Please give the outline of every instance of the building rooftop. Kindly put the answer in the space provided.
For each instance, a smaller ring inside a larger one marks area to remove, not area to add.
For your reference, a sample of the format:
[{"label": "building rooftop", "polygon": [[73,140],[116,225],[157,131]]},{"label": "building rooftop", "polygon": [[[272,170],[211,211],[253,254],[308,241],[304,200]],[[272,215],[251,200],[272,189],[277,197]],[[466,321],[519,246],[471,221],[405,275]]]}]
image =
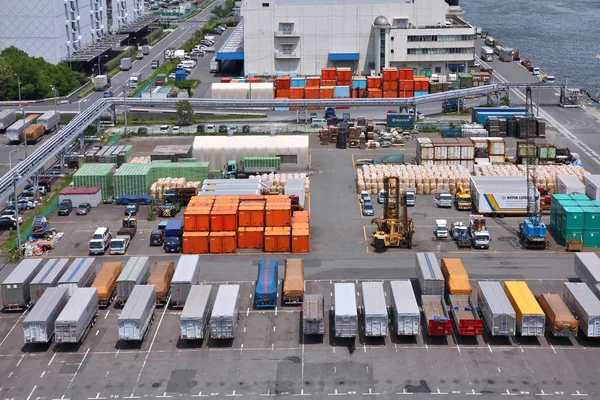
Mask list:
[{"label": "building rooftop", "polygon": [[127,35],[121,34],[110,35],[103,38],[97,42],[91,44],[82,50],[80,51],[74,52],[63,59],[64,62],[89,62],[108,51],[115,46],[119,46],[121,42],[127,38]]},{"label": "building rooftop", "polygon": [[217,52],[216,57],[219,60],[244,60],[244,22],[242,18],[231,34]]}]

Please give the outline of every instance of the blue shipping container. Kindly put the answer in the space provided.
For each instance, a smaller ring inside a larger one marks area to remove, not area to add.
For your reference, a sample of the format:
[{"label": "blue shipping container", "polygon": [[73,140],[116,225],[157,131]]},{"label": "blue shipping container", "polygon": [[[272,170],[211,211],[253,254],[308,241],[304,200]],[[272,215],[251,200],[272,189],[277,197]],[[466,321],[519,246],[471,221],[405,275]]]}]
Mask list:
[{"label": "blue shipping container", "polygon": [[334,89],[334,97],[337,98],[345,98],[350,97],[350,90],[349,86],[335,86]]},{"label": "blue shipping container", "polygon": [[180,236],[182,235],[183,231],[183,220],[181,219],[171,219],[173,220],[168,220],[165,229],[164,228],[165,233],[165,237]]},{"label": "blue shipping container", "polygon": [[278,271],[278,260],[258,260],[258,272],[255,290],[255,308],[275,308],[277,304]]},{"label": "blue shipping container", "polygon": [[[472,110],[472,122],[478,122],[477,115],[478,112],[490,113],[494,112],[507,113],[525,112],[527,110],[523,107],[514,107],[510,108],[494,107],[474,107]],[[494,113],[490,115],[495,115]]]},{"label": "blue shipping container", "polygon": [[352,81],[352,88],[355,89],[366,89],[367,87],[367,82],[366,78],[353,78]]},{"label": "blue shipping container", "polygon": [[416,97],[425,96],[429,94],[428,91],[415,91],[414,93],[414,97]]},{"label": "blue shipping container", "polygon": [[305,87],[306,85],[306,79],[304,78],[292,78],[291,81],[291,87]]},{"label": "blue shipping container", "polygon": [[477,122],[483,125],[485,125],[486,121],[487,121],[488,117],[492,116],[508,118],[510,117],[514,117],[516,115],[525,115],[525,111],[519,112],[521,111],[517,112],[505,112],[507,113],[499,112],[477,112],[476,119],[474,122]]},{"label": "blue shipping container", "polygon": [[185,81],[186,79],[186,72],[183,70],[177,70],[176,73],[175,78],[176,82]]},{"label": "blue shipping container", "polygon": [[414,116],[409,114],[395,114],[389,113],[391,114],[387,114],[387,126],[394,127],[410,128],[414,128]]}]

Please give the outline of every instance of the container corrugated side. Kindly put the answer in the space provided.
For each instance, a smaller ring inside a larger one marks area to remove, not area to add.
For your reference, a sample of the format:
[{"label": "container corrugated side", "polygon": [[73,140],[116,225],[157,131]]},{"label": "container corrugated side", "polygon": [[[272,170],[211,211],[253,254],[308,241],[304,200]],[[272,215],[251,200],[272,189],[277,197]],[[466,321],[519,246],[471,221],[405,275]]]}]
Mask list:
[{"label": "container corrugated side", "polygon": [[14,310],[18,310],[25,309],[28,305],[30,298],[30,283],[39,272],[43,266],[42,259],[25,259],[18,264],[15,268],[3,282],[1,286],[3,305],[5,309]]},{"label": "container corrugated side", "polygon": [[126,304],[118,318],[118,328],[119,340],[130,341],[128,340],[139,341],[143,340],[148,330],[150,324],[153,318],[153,314],[156,307],[156,297],[154,285],[136,285],[132,291]]},{"label": "container corrugated side", "polygon": [[239,296],[240,286],[236,285],[221,285],[218,290],[214,303],[210,319],[210,337],[213,339],[234,339],[238,321]]},{"label": "container corrugated side", "polygon": [[358,332],[358,321],[356,301],[356,292],[354,283],[334,283],[334,297],[335,305],[334,312],[335,316],[334,320],[335,324],[335,337],[355,337]]},{"label": "container corrugated side", "polygon": [[448,293],[450,295],[464,295],[469,296],[472,294],[472,290],[466,270],[461,260],[457,258],[442,258],[441,263],[441,269],[445,279]]},{"label": "container corrugated side", "polygon": [[388,313],[383,286],[383,282],[363,282],[362,285],[363,311],[365,335],[368,336],[387,336],[388,320]]},{"label": "container corrugated side", "polygon": [[545,327],[545,315],[525,281],[505,281],[504,286],[505,292],[509,300],[515,311],[517,319],[517,327],[521,336],[543,336]]},{"label": "container corrugated side", "polygon": [[285,264],[285,272],[282,290],[284,302],[289,304],[302,302],[302,299],[304,295],[304,259],[286,259]]},{"label": "container corrugated side", "polygon": [[183,307],[188,296],[192,285],[197,285],[200,268],[198,255],[182,255],[179,259],[173,276],[171,282],[171,307]]},{"label": "container corrugated side", "polygon": [[440,266],[434,253],[417,253],[416,257],[417,275],[422,295],[443,295],[445,290],[445,283]]},{"label": "container corrugated side", "polygon": [[420,320],[421,322],[420,312],[415,294],[413,289],[412,284],[409,280],[402,280],[400,281],[394,281],[390,282],[392,299],[392,310],[393,322],[395,329],[397,335],[418,335],[420,331]]},{"label": "container corrugated side", "polygon": [[121,165],[114,175],[114,195],[117,197],[127,194],[137,195],[142,194],[147,194],[151,184],[149,177],[151,167],[149,163],[145,164],[139,163],[127,163]]},{"label": "container corrugated side", "polygon": [[36,304],[39,299],[47,288],[56,286],[59,280],[66,270],[68,266],[67,264],[70,259],[64,258],[59,259],[51,259],[47,260],[43,267],[30,283],[30,287],[31,301],[32,305]]},{"label": "container corrugated side", "polygon": [[121,304],[125,304],[129,296],[135,285],[140,285],[146,283],[150,273],[149,257],[131,257],[126,264],[117,280],[117,291],[116,300]]},{"label": "container corrugated side", "polygon": [[583,253],[575,253],[574,262],[574,269],[577,276],[581,281],[585,283],[595,292],[597,296],[600,294],[596,289],[596,285],[600,283],[600,258],[594,253],[585,252]]},{"label": "container corrugated side", "polygon": [[600,300],[596,297],[588,286],[583,283],[564,282],[563,300],[569,308],[579,320],[579,328],[585,333],[587,337],[600,337]]},{"label": "container corrugated side", "polygon": [[103,200],[113,195],[113,178],[116,168],[116,163],[90,163],[88,164],[84,164],[77,170],[73,176],[73,185],[77,187],[91,187],[100,186]]},{"label": "container corrugated side", "polygon": [[57,343],[79,343],[85,338],[95,318],[98,311],[98,303],[97,290],[94,288],[78,288],[69,300],[67,304],[56,320],[55,325],[55,334]]},{"label": "container corrugated side", "polygon": [[187,298],[186,303],[180,315],[180,338],[190,340],[199,340],[204,338],[207,325],[207,320],[211,307],[210,296],[212,285],[193,285]]},{"label": "container corrugated side", "polygon": [[86,257],[84,258],[76,258],[63,275],[58,282],[59,287],[63,286],[68,288],[69,296],[72,296],[75,291],[78,287],[84,287],[94,279],[96,275],[95,262],[95,258],[91,257]]},{"label": "container corrugated side", "polygon": [[51,287],[46,290],[32,310],[27,316],[23,323],[24,339],[25,343],[49,343],[54,335],[54,325],[57,318],[68,302],[67,288],[59,288]]},{"label": "container corrugated side", "polygon": [[509,300],[504,291],[501,283],[492,281],[480,281],[478,284],[478,289],[477,304],[489,333],[493,336],[513,336],[516,332],[516,314]]},{"label": "container corrugated side", "polygon": [[166,304],[169,294],[170,294],[171,282],[175,269],[175,263],[172,261],[160,261],[155,263],[155,265],[151,272],[147,282],[148,285],[154,285],[156,290],[156,299],[157,305],[162,305]]},{"label": "container corrugated side", "polygon": [[310,335],[316,334],[323,335],[325,332],[325,322],[324,299],[322,294],[306,294],[302,306],[302,312],[303,334]]},{"label": "container corrugated side", "polygon": [[104,262],[94,281],[91,286],[92,287],[98,289],[99,306],[108,306],[111,302],[116,292],[117,280],[123,269],[122,262]]}]

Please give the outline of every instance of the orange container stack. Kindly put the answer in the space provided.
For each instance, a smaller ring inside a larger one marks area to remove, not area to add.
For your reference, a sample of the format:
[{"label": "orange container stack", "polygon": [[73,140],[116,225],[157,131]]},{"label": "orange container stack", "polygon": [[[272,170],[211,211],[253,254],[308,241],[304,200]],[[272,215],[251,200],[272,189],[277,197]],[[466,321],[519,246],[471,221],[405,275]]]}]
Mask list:
[{"label": "orange container stack", "polygon": [[239,206],[238,211],[238,225],[241,229],[241,227],[264,227],[265,223],[265,201],[242,201]]},{"label": "orange container stack", "polygon": [[307,86],[304,93],[305,95],[305,99],[319,99],[320,97],[320,86]]},{"label": "orange container stack", "polygon": [[306,87],[319,87],[321,84],[321,78],[317,76],[313,76],[311,77],[307,77],[306,80]]},{"label": "orange container stack", "polygon": [[292,237],[291,248],[292,253],[310,253],[310,240],[309,215],[308,211],[294,211],[292,217],[292,226],[291,233]]},{"label": "orange container stack", "polygon": [[381,89],[381,77],[374,77],[371,76],[367,77],[367,88],[370,92],[371,89]]},{"label": "orange container stack", "polygon": [[349,86],[351,85],[352,75],[352,70],[349,68],[337,68],[336,72],[337,78],[337,86]]},{"label": "orange container stack", "polygon": [[182,252],[185,254],[205,254],[209,253],[209,232],[195,232],[184,232],[183,237],[183,248]]},{"label": "orange container stack", "polygon": [[334,93],[335,89],[334,86],[321,86],[320,89],[319,94],[319,98],[324,99],[330,99],[334,98]]},{"label": "orange container stack", "polygon": [[264,245],[264,229],[266,228],[262,227],[242,227],[238,228],[238,235],[237,244],[238,248],[243,249],[262,249]]},{"label": "orange container stack", "polygon": [[218,232],[210,232],[209,237],[209,249],[210,253],[216,254],[221,253],[235,253],[237,249],[236,231],[231,232],[229,231],[222,231]]},{"label": "orange container stack", "polygon": [[368,97],[371,98],[382,98],[383,94],[382,90],[378,88],[371,88],[367,90],[368,92]]},{"label": "orange container stack", "polygon": [[215,196],[194,196],[190,201],[183,215],[184,227],[184,232],[182,240],[182,252],[185,254],[205,254],[209,252],[209,245],[208,238],[210,227],[210,218]]},{"label": "orange container stack", "polygon": [[415,76],[413,77],[414,85],[414,91],[429,91],[429,79],[425,76]]},{"label": "orange container stack", "polygon": [[275,87],[275,98],[290,98],[291,78],[288,76],[284,77],[278,77],[276,78]]},{"label": "orange container stack", "polygon": [[291,252],[291,227],[266,227],[264,234],[264,252]]},{"label": "orange container stack", "polygon": [[399,84],[398,97],[402,98],[406,98],[413,97],[414,87],[414,82],[411,78],[410,80],[399,80]]},{"label": "orange container stack", "polygon": [[237,219],[238,205],[230,203],[214,204],[210,216],[210,228],[211,232],[237,231]]},{"label": "orange container stack", "polygon": [[291,87],[289,91],[289,98],[292,99],[303,99],[304,97],[305,88],[303,87]]},{"label": "orange container stack", "polygon": [[412,80],[413,78],[413,69],[408,68],[404,68],[399,70],[399,80]]},{"label": "orange container stack", "polygon": [[336,69],[334,68],[322,68],[321,71],[321,79],[325,81],[332,80],[336,81]]}]

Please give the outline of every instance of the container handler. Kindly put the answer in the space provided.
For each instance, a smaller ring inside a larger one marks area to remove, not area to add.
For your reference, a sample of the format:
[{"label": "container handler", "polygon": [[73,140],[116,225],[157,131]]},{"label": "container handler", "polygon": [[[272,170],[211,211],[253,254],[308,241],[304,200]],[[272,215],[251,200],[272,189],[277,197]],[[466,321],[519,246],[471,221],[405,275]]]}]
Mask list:
[{"label": "container handler", "polygon": [[[383,207],[383,217],[371,219],[371,224],[377,224],[377,230],[372,237],[372,246],[378,251],[382,251],[389,247],[411,248],[415,229],[412,219],[407,216],[407,207],[406,192],[400,197],[399,177],[387,177],[384,181],[384,185],[385,197]],[[402,211],[399,210],[402,206]]]}]

